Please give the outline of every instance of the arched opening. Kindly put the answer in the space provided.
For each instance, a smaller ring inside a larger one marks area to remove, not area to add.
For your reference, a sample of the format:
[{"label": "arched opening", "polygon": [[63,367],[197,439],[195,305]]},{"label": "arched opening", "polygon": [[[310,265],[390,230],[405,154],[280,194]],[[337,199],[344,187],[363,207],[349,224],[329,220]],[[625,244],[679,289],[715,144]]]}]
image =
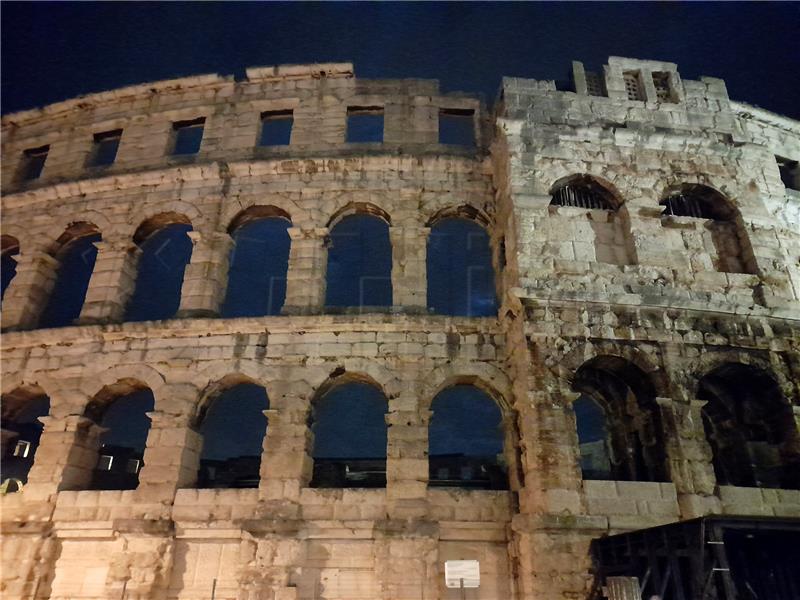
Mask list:
[{"label": "arched opening", "polygon": [[703,409],[703,423],[713,454],[713,465],[718,484],[751,487],[800,489],[800,459],[791,406],[784,398],[775,379],[762,369],[739,363],[725,363],[700,378],[697,397],[708,402]]},{"label": "arched opening", "polygon": [[[707,221],[698,240],[687,238],[691,233],[684,233],[684,240],[687,248],[702,252],[709,252],[709,246],[714,247],[714,255],[710,257],[714,267],[718,272],[739,273],[755,273],[755,260],[738,211],[720,192],[708,186],[697,184],[683,184],[669,190],[661,200],[660,205],[664,207],[663,216],[688,217]],[[711,243],[704,243],[706,235]]]},{"label": "arched opening", "polygon": [[313,404],[311,427],[314,439],[312,456],[314,463],[311,487],[326,488],[369,488],[386,487],[387,427],[385,416],[388,411],[388,401],[381,389],[372,383],[352,380],[325,388]]},{"label": "arched opening", "polygon": [[139,473],[144,465],[143,460],[150,423],[146,413],[154,411],[154,398],[151,390],[135,380],[122,380],[101,390],[89,404],[84,412],[85,416],[101,426],[102,430],[99,436],[97,459],[92,474],[89,490],[135,490],[139,482]]},{"label": "arched opening", "polygon": [[174,316],[180,306],[181,292],[185,269],[191,258],[192,250],[192,243],[187,233],[192,230],[191,224],[186,217],[173,213],[164,213],[148,220],[140,226],[134,236],[134,240],[141,249],[135,289],[126,309],[125,321],[143,321],[167,319]]},{"label": "arched opening", "polygon": [[94,225],[82,222],[71,224],[59,238],[52,252],[59,264],[54,285],[47,304],[40,318],[39,326],[44,328],[69,326],[80,315],[96,260],[97,250],[95,243],[101,241],[101,234]]},{"label": "arched opening", "polygon": [[2,395],[2,479],[0,483],[10,480],[9,491],[19,491],[19,481],[23,484],[27,482],[28,474],[33,464],[43,428],[39,418],[49,414],[50,400],[42,389],[37,386],[24,386]]},{"label": "arched opening", "polygon": [[581,469],[584,479],[635,481],[666,481],[666,461],[660,415],[655,400],[655,390],[647,375],[636,366],[624,359],[614,356],[601,356],[588,361],[579,368],[573,381],[573,390],[582,394],[573,404],[578,436]]},{"label": "arched opening", "polygon": [[494,274],[489,236],[484,226],[472,219],[456,216],[450,216],[437,220],[432,224],[427,249],[427,305],[430,311],[440,314],[478,317],[485,316],[497,316],[497,307]]},{"label": "arched opening", "polygon": [[19,254],[20,248],[19,241],[12,236],[7,235],[3,235],[0,239],[0,301],[1,301],[9,284],[16,274],[17,261],[15,257]]},{"label": "arched opening", "polygon": [[226,299],[222,309],[222,317],[236,317],[270,315],[279,315],[285,301],[290,242],[288,230],[292,223],[285,211],[269,206],[257,206],[243,212],[234,219],[229,230],[235,242],[231,252]]},{"label": "arched opening", "polygon": [[[594,176],[579,174],[564,178],[555,183],[551,189],[550,213],[551,217],[565,216],[564,224],[548,234],[550,241],[559,246],[559,258],[570,260],[585,261],[619,265],[632,264],[634,253],[627,213],[618,209],[622,206],[621,198],[611,185]],[[585,214],[585,220],[576,217],[573,208]]]},{"label": "arched opening", "polygon": [[392,305],[392,251],[389,233],[389,224],[387,216],[359,212],[345,216],[331,228],[329,245],[326,284],[326,307],[384,307]]},{"label": "arched opening", "polygon": [[258,488],[263,444],[267,428],[267,418],[263,412],[270,407],[266,391],[261,385],[239,379],[220,383],[221,390],[214,397],[201,417],[199,431],[202,435],[203,443],[197,480],[197,488]]},{"label": "arched opening", "polygon": [[495,401],[484,391],[472,385],[459,384],[448,387],[437,394],[431,405],[432,415],[429,427],[429,485],[439,487],[453,487],[477,489],[508,489],[508,476],[503,451],[505,435],[502,426],[502,413]]}]

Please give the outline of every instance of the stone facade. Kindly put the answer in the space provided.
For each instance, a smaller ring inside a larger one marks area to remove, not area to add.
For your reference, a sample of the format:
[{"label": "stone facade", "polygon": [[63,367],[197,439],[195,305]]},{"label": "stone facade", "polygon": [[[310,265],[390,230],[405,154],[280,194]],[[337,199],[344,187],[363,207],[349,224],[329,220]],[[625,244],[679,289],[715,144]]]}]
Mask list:
[{"label": "stone facade", "polygon": [[[493,115],[473,96],[441,93],[435,80],[359,81],[348,63],[249,69],[245,81],[213,75],[147,84],[84,97],[3,118],[2,225],[4,248],[18,246],[17,271],[2,300],[4,417],[29,396],[44,392],[51,404],[25,489],[2,496],[4,598],[96,598],[309,600],[459,598],[459,591],[444,588],[444,560],[478,559],[482,582],[468,599],[585,599],[591,585],[589,541],[598,536],[710,514],[800,516],[800,489],[727,486],[717,481],[704,419],[703,377],[732,362],[768,372],[787,408],[781,451],[790,464],[800,451],[800,193],[784,186],[775,156],[800,161],[800,123],[730,100],[721,79],[681,80],[675,64],[614,58],[595,76],[574,62],[574,90],[562,91],[551,81],[504,78]],[[310,487],[312,441],[307,424],[314,397],[334,380],[370,380],[389,398],[386,489],[319,489]],[[428,487],[428,427],[432,398],[456,382],[484,389],[502,408],[510,491]],[[266,388],[270,405],[258,489],[195,489],[200,444],[195,420],[217,390],[233,381],[253,381]],[[432,221],[449,214],[466,215],[488,226],[496,275],[498,317],[475,318],[427,314],[425,249]],[[658,475],[648,480],[583,480],[573,401],[590,388],[586,364],[627,384],[632,435],[653,435]],[[226,287],[233,221],[252,207],[270,207],[291,219],[286,299],[282,316],[218,319]],[[326,236],[340,218],[360,211],[384,214],[391,230],[393,303],[384,312],[325,314]],[[134,385],[149,388],[156,400],[137,490],[88,491],[87,476],[96,463],[99,429],[85,411],[92,400]],[[192,225],[192,251],[175,320],[122,323],[138,267],[137,231],[176,219]],[[73,327],[36,328],[57,272],[61,236],[72,223],[90,223],[103,235],[85,301]],[[661,200],[684,185],[709,188],[727,203],[724,226],[706,218],[665,214]],[[345,143],[347,107],[384,107],[383,143]],[[612,200],[609,209],[553,204],[554,190],[577,177],[598,182]],[[258,147],[260,114],[287,110],[294,114],[289,146]],[[472,115],[474,147],[439,144],[439,117],[443,110]],[[205,118],[201,150],[191,156],[169,156],[173,123]],[[86,167],[95,133],[122,129],[116,160],[108,167]],[[19,180],[26,150],[49,146],[41,175],[30,181]]]}]

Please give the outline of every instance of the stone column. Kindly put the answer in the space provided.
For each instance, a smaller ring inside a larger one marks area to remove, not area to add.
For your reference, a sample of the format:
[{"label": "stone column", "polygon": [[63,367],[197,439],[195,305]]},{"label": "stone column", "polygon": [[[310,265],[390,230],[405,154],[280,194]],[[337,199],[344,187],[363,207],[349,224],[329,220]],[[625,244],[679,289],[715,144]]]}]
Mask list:
[{"label": "stone column", "polygon": [[428,426],[432,413],[428,410],[420,410],[419,399],[422,394],[421,383],[416,380],[414,366],[405,365],[407,373],[403,378],[402,392],[396,397],[389,400],[389,412],[386,416],[387,430],[387,500],[389,517],[401,519],[423,517],[428,513],[427,496],[427,486],[429,478],[428,443]]},{"label": "stone column", "polygon": [[176,489],[194,486],[196,482],[202,445],[202,436],[191,428],[189,415],[174,415],[158,411],[146,412],[151,423],[143,459],[144,466],[139,474],[139,484],[136,490],[136,498],[144,502],[172,502]]},{"label": "stone column", "polygon": [[30,253],[20,253],[17,263],[16,274],[5,293],[2,306],[2,329],[7,330],[21,330],[35,328],[48,300],[56,279],[59,262],[54,258],[45,252],[37,251]]},{"label": "stone column", "polygon": [[61,490],[77,490],[86,489],[91,482],[92,474],[98,460],[99,439],[104,430],[90,419],[79,415],[68,415],[64,417],[43,416],[39,418],[44,427],[25,489],[25,497],[35,500],[44,500]]},{"label": "stone column", "polygon": [[279,403],[280,407],[264,411],[268,421],[267,434],[265,435],[260,466],[260,475],[259,494],[261,499],[273,502],[299,503],[300,489],[308,484],[312,478],[313,464],[311,453],[313,440],[311,431],[307,424],[308,412],[308,400],[297,395],[285,394]]},{"label": "stone column", "polygon": [[78,320],[78,324],[95,324],[123,322],[126,306],[135,288],[138,263],[142,250],[131,240],[122,240],[93,242],[99,250],[89,283],[85,300]]},{"label": "stone column", "polygon": [[682,518],[692,518],[719,511],[719,501],[714,495],[716,480],[712,460],[712,450],[706,438],[702,418],[702,410],[707,401],[694,399],[687,403],[674,401],[670,398],[656,398],[660,411],[664,432],[669,475],[676,488]]},{"label": "stone column", "polygon": [[287,279],[287,286],[286,297],[283,310],[283,314],[319,314],[323,310],[325,302],[327,261],[328,254],[327,245],[328,228],[319,228],[309,229],[297,227],[290,227],[288,231],[291,241]]},{"label": "stone column", "polygon": [[191,260],[185,271],[181,292],[181,299],[177,318],[218,317],[226,294],[230,251],[233,244],[232,238],[226,233],[213,232],[205,233],[191,231],[187,233],[193,244]]},{"label": "stone column", "polygon": [[427,312],[427,280],[426,269],[427,245],[430,227],[401,226],[389,228],[392,248],[392,278],[393,306],[403,308],[405,312],[423,313]]}]

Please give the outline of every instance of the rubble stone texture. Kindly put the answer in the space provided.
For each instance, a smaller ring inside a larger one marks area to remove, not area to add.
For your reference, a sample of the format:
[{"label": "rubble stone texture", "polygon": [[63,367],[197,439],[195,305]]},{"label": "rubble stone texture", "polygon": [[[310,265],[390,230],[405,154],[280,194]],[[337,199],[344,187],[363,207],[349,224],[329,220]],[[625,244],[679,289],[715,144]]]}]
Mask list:
[{"label": "rubble stone texture", "polygon": [[[263,600],[457,599],[460,592],[444,586],[444,560],[478,559],[482,585],[466,595],[473,600],[585,599],[591,584],[589,541],[595,537],[710,514],[800,516],[800,490],[718,486],[697,392],[701,377],[730,361],[763,368],[775,380],[790,410],[784,453],[797,457],[800,438],[800,193],[783,186],[775,156],[800,161],[800,123],[729,99],[721,79],[681,80],[675,64],[613,57],[598,76],[574,62],[574,91],[560,91],[552,81],[505,78],[493,114],[473,96],[443,93],[429,80],[358,80],[350,63],[249,69],[245,81],[210,74],[99,93],[2,118],[2,235],[19,243],[17,272],[3,298],[2,386],[5,410],[37,389],[51,398],[41,441],[25,489],[2,496],[2,592],[4,599],[211,599]],[[660,439],[662,481],[591,481],[582,479],[573,403],[580,366],[610,357],[640,374],[654,392],[647,408],[631,404],[626,420]],[[307,425],[311,403],[332,377],[377,383],[389,400],[386,489],[311,489],[311,439]],[[502,407],[510,491],[429,488],[427,457],[430,403],[439,390],[462,381],[485,389]],[[258,489],[194,489],[201,438],[195,429],[197,414],[218,389],[245,380],[263,385],[271,401]],[[488,224],[497,278],[498,316],[479,318],[432,315],[427,313],[425,249],[432,220],[447,214],[476,214]],[[226,288],[231,222],[247,208],[270,206],[291,217],[287,297],[282,316],[218,319]],[[326,235],[340,217],[364,211],[388,215],[393,253],[393,306],[382,313],[325,314]],[[128,491],[86,491],[97,456],[99,428],[83,411],[96,394],[126,386],[148,387],[156,398],[139,487]],[[167,222],[191,222],[193,250],[176,319],[124,324],[124,309],[133,289],[140,251],[134,239],[137,229]],[[73,327],[36,328],[58,269],[57,241],[71,223],[91,223],[103,237],[83,308]],[[671,189],[699,183],[728,201],[731,218],[721,229],[710,219],[665,215],[659,203]],[[576,176],[595,178],[615,201],[612,210],[550,205],[554,188]],[[345,144],[347,106],[384,107],[383,143]],[[438,144],[439,110],[474,110],[475,148]],[[290,145],[258,148],[261,112],[293,110]],[[205,117],[202,145],[197,155],[169,156],[173,123]],[[116,161],[109,167],[86,167],[94,133],[123,130]],[[41,176],[25,183],[18,178],[25,149],[50,146]]]}]

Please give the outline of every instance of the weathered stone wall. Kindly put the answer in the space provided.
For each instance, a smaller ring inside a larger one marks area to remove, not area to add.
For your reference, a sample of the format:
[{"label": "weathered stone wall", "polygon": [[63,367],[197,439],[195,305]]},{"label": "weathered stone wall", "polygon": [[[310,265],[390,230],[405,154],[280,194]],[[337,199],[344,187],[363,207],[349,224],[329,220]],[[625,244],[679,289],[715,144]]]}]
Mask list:
[{"label": "weathered stone wall", "polygon": [[[591,96],[584,66],[574,64],[574,91],[557,91],[554,82],[505,78],[493,121],[476,98],[441,93],[433,80],[362,81],[344,64],[249,69],[245,82],[212,75],[125,88],[3,117],[2,233],[19,241],[18,268],[3,300],[2,393],[38,386],[50,397],[50,412],[25,490],[0,497],[4,533],[2,591],[9,598],[212,598],[304,600],[459,598],[443,584],[444,560],[478,558],[483,581],[472,599],[585,598],[591,581],[588,545],[593,537],[711,514],[800,516],[798,491],[720,486],[716,480],[697,395],[700,378],[721,363],[738,362],[768,370],[792,408],[800,436],[800,196],[784,188],[773,156],[800,158],[800,127],[796,122],[729,101],[722,80],[683,81],[672,63],[611,58],[602,76],[603,96]],[[587,360],[608,356],[624,359],[651,381],[665,457],[663,481],[583,481],[572,400],[574,375]],[[388,396],[387,486],[380,490],[311,488],[310,409],[321,388],[350,378],[373,381]],[[472,382],[493,397],[502,409],[510,491],[429,488],[427,450],[431,400],[447,384]],[[440,215],[464,214],[464,206],[489,224],[500,310],[496,319],[427,315],[426,243],[431,223]],[[221,388],[244,380],[265,386],[270,404],[258,489],[194,489],[200,449],[197,416]],[[232,222],[251,207],[268,207],[291,217],[287,298],[283,316],[217,319],[226,288]],[[328,230],[344,215],[369,211],[385,214],[391,228],[393,303],[384,313],[324,315]],[[155,401],[139,487],[125,492],[84,490],[97,456],[98,428],[83,413],[100,389],[131,380],[152,389]],[[193,249],[175,319],[148,323],[122,323],[138,263],[135,234],[142,224],[157,224],[174,214],[191,224]],[[64,231],[74,222],[91,223],[103,236],[86,299],[75,327],[35,329],[58,268],[55,250]],[[706,220],[661,215],[663,193],[680,183],[702,183],[719,191],[734,206],[739,267],[722,269],[721,247]],[[592,175],[605,183],[619,204],[615,211],[550,206],[553,187],[572,175]],[[383,144],[345,144],[347,106],[384,106]],[[475,148],[438,145],[439,109],[475,110]],[[292,143],[284,147],[256,147],[261,111],[293,109]],[[168,157],[172,122],[206,117],[201,152],[190,157]],[[115,163],[102,169],[84,167],[94,132],[124,129]],[[17,179],[21,153],[46,143],[51,146],[41,177],[25,184]],[[638,72],[640,99],[628,99],[625,73]],[[668,73],[669,95],[657,90],[651,73]]]}]

